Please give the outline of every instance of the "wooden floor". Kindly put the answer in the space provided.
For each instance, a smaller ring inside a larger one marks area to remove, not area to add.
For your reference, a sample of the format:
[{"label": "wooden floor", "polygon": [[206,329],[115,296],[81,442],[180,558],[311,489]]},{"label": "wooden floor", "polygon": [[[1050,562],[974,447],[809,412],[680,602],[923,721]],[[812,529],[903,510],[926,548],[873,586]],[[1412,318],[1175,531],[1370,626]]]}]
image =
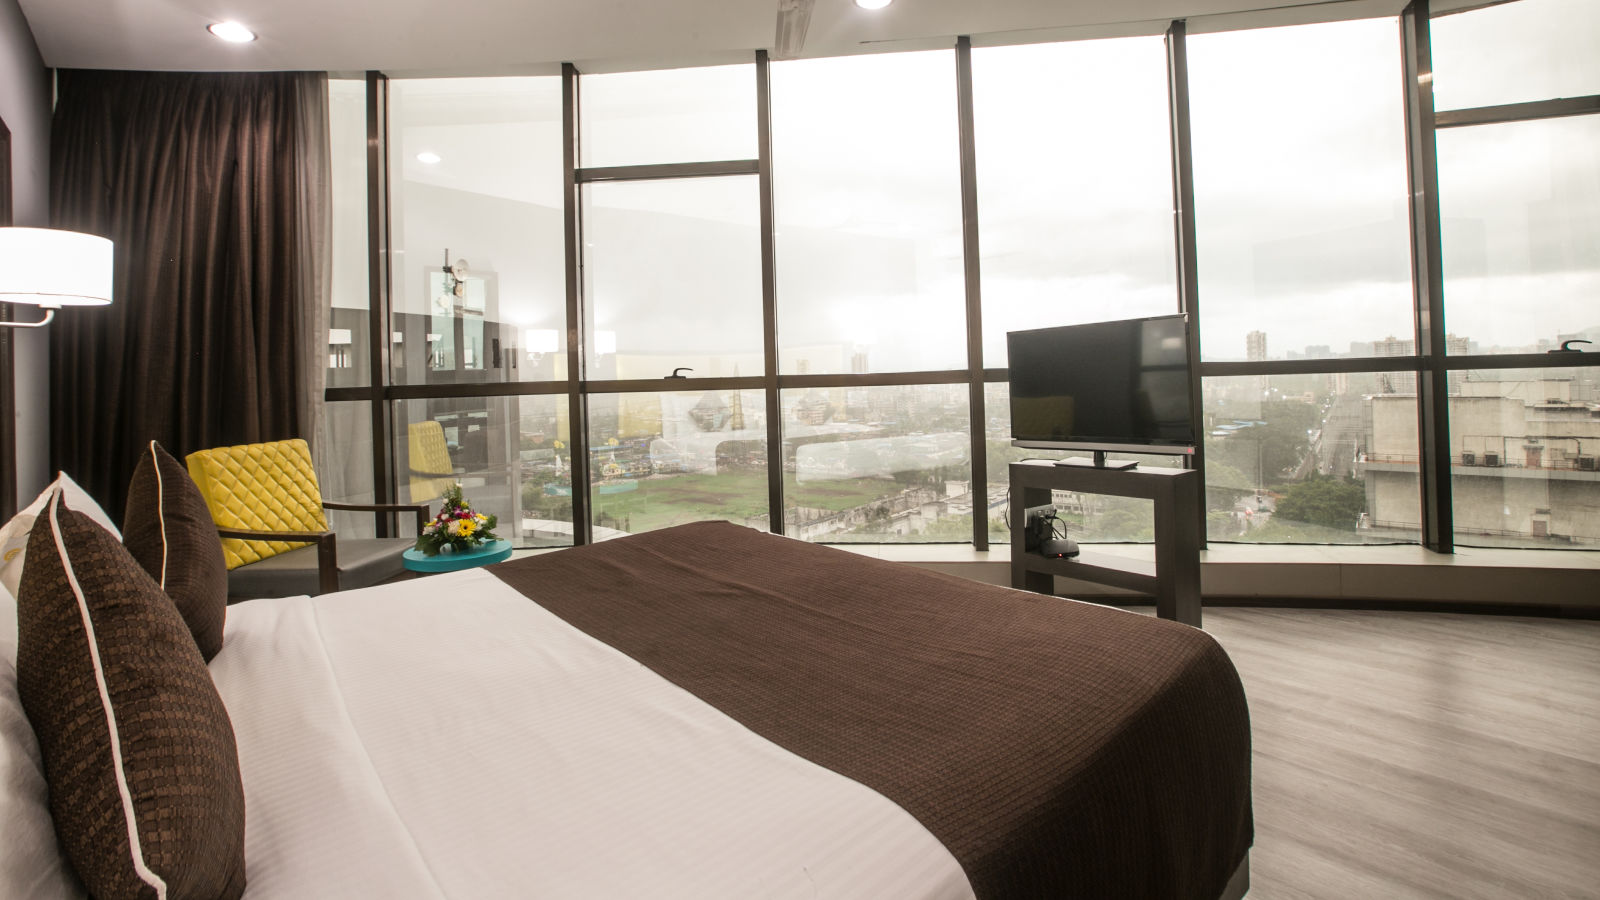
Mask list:
[{"label": "wooden floor", "polygon": [[1231,654],[1243,678],[1253,722],[1256,839],[1251,861],[1251,900],[1310,898],[1600,898],[1600,622],[1419,613],[1207,608],[1204,625]]}]

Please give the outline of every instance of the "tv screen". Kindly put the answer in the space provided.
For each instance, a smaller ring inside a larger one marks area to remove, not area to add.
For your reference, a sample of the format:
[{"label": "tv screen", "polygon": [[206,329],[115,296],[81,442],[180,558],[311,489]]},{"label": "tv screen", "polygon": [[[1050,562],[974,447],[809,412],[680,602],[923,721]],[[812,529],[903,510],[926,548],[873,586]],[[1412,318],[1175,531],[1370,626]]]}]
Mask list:
[{"label": "tv screen", "polygon": [[1011,332],[1007,333],[1013,444],[1025,447],[1160,453],[1192,453],[1194,443],[1186,316],[1178,315]]}]

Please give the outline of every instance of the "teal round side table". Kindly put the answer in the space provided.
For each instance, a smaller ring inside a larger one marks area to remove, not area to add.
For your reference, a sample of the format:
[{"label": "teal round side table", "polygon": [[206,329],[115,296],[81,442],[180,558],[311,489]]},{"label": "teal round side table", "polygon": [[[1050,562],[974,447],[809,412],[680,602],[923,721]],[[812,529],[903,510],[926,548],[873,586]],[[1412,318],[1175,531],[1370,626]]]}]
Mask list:
[{"label": "teal round side table", "polygon": [[430,556],[414,548],[403,551],[403,564],[406,569],[421,573],[439,573],[457,571],[504,561],[511,556],[513,548],[509,541],[497,540],[486,544],[476,550]]}]

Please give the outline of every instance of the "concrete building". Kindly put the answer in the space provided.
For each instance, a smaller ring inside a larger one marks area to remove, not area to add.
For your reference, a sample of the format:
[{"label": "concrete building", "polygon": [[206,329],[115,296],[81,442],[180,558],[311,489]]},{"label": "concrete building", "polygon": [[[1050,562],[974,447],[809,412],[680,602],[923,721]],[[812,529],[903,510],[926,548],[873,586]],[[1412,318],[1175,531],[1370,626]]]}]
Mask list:
[{"label": "concrete building", "polygon": [[[1529,544],[1544,546],[1600,547],[1600,406],[1573,398],[1575,380],[1550,378],[1538,380],[1462,380],[1459,394],[1450,397],[1453,510],[1457,538],[1464,543]],[[1393,393],[1370,396],[1366,450],[1360,467],[1367,489],[1368,528],[1378,531],[1419,527],[1415,395]]]}]

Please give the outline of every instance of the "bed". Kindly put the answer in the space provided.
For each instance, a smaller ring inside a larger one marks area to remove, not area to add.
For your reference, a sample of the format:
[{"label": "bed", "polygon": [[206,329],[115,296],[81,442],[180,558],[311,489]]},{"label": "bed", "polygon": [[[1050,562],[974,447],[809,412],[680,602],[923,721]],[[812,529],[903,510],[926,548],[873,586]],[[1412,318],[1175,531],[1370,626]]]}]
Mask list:
[{"label": "bed", "polygon": [[494,567],[321,596],[252,601],[229,608],[222,646],[208,667],[235,734],[244,799],[245,897],[860,898],[1226,898],[1244,895],[1251,833],[1249,720],[1238,676],[1220,646],[1199,630],[1114,609],[994,587],[720,523],[699,523],[508,562]]}]

